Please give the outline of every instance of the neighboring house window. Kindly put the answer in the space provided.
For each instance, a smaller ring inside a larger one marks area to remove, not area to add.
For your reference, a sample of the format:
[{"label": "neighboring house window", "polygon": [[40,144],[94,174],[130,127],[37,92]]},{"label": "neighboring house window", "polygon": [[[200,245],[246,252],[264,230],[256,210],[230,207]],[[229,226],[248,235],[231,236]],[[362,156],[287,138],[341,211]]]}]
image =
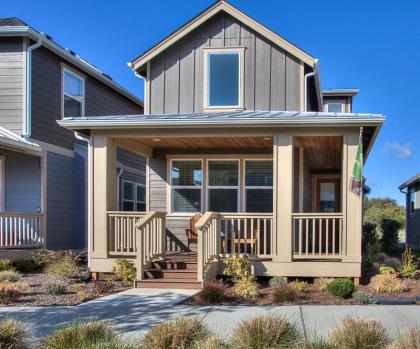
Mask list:
[{"label": "neighboring house window", "polygon": [[204,109],[238,109],[243,107],[243,78],[242,74],[243,68],[243,49],[234,49],[224,48],[222,49],[206,49],[204,57],[205,61],[204,98]]},{"label": "neighboring house window", "polygon": [[246,212],[264,212],[271,213],[273,209],[273,162],[270,160],[245,160],[245,183],[244,187],[245,207]]},{"label": "neighboring house window", "polygon": [[63,117],[77,117],[84,116],[84,79],[80,76],[73,72],[68,69],[64,68],[63,71],[63,82],[62,111]]},{"label": "neighboring house window", "polygon": [[145,186],[142,184],[130,181],[124,180],[122,182],[123,191],[122,196],[122,211],[137,211],[142,212],[146,211],[146,201]]},{"label": "neighboring house window", "polygon": [[344,104],[342,103],[327,103],[327,112],[341,113],[344,112]]},{"label": "neighboring house window", "polygon": [[415,216],[415,212],[416,206],[415,204],[416,200],[416,191],[415,193],[414,188],[411,188],[409,192],[409,198],[410,212],[410,216]]},{"label": "neighboring house window", "polygon": [[190,213],[201,212],[202,170],[202,160],[173,160],[171,163],[171,211],[174,213]]},{"label": "neighboring house window", "polygon": [[238,196],[239,194],[239,160],[208,160],[208,210],[218,212],[238,212],[239,202]]}]

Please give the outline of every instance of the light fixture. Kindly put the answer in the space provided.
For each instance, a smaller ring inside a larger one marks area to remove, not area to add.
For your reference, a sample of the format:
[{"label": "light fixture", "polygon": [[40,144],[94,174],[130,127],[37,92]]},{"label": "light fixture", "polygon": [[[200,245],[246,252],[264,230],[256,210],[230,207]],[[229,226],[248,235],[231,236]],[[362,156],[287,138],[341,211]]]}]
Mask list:
[{"label": "light fixture", "polygon": [[162,140],[159,138],[152,138],[152,141],[156,142],[160,142]]},{"label": "light fixture", "polygon": [[271,141],[272,139],[272,137],[264,137],[264,140]]}]

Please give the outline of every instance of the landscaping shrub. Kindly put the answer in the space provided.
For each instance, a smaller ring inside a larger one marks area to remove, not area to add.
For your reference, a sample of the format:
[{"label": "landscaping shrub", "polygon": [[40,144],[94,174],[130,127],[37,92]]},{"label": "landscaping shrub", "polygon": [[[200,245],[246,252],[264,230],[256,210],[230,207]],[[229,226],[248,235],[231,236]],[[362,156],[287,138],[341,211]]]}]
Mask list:
[{"label": "landscaping shrub", "polygon": [[412,329],[407,329],[401,337],[391,345],[389,349],[419,349],[420,347],[420,329],[410,328]]},{"label": "landscaping shrub", "polygon": [[372,320],[368,320],[348,317],[343,319],[339,326],[331,331],[331,340],[338,348],[349,349],[383,349],[391,342],[386,331],[378,321]]},{"label": "landscaping shrub", "polygon": [[45,285],[45,290],[47,294],[52,295],[62,295],[66,293],[66,288],[64,284],[59,282],[53,282]]},{"label": "landscaping shrub", "polygon": [[79,303],[83,303],[83,302],[87,301],[92,298],[92,295],[88,292],[87,291],[86,285],[82,284],[78,284],[74,286],[76,293],[77,298]]},{"label": "landscaping shrub", "polygon": [[396,274],[396,271],[391,267],[384,267],[386,266],[379,268],[379,273],[382,274]]},{"label": "landscaping shrub", "polygon": [[389,258],[391,257],[387,258],[383,261],[383,266],[390,267],[397,271],[400,270],[401,266],[401,263],[399,259],[397,258]]},{"label": "landscaping shrub", "polygon": [[402,277],[407,278],[415,278],[417,274],[417,264],[412,256],[411,249],[406,244],[406,248],[402,255],[402,265],[400,269],[400,273]]},{"label": "landscaping shrub", "polygon": [[356,304],[361,304],[359,305],[368,304],[377,304],[377,302],[374,296],[368,293],[363,292],[359,291],[357,291],[353,293],[352,297]]},{"label": "landscaping shrub", "polygon": [[196,317],[181,317],[174,320],[168,321],[155,326],[147,333],[146,333],[142,339],[140,348],[145,349],[173,349],[171,348],[188,349],[193,348],[193,345],[198,342],[201,342],[207,339],[209,335],[209,331],[205,325]]},{"label": "landscaping shrub", "polygon": [[398,279],[397,275],[388,273],[386,274],[379,274],[375,276],[371,279],[371,283],[369,284],[369,288],[373,291],[377,293],[396,293],[401,292],[405,290],[405,288],[400,279]]},{"label": "landscaping shrub", "polygon": [[363,226],[362,235],[362,271],[364,275],[370,276],[375,274],[377,269],[375,265],[375,258],[380,252],[381,247],[378,235],[376,231],[376,224],[365,223]]},{"label": "landscaping shrub", "polygon": [[301,338],[298,328],[296,324],[276,315],[262,315],[254,318],[248,319],[241,322],[237,326],[233,331],[230,348],[235,349],[254,349],[277,348],[291,348],[298,343]]},{"label": "landscaping shrub", "polygon": [[0,321],[0,349],[29,349],[28,339],[29,337],[29,333],[28,329],[24,326],[17,320],[7,317]]},{"label": "landscaping shrub", "polygon": [[17,272],[13,270],[2,270],[4,271],[0,271],[0,282],[16,282],[21,280],[21,275]]},{"label": "landscaping shrub", "polygon": [[381,223],[382,236],[381,243],[383,252],[384,252],[391,256],[395,256],[398,252],[398,248],[399,240],[398,233],[402,226],[400,222],[396,220],[392,219],[383,219]]},{"label": "landscaping shrub", "polygon": [[129,347],[111,327],[108,323],[100,322],[91,322],[87,323],[74,323],[56,330],[42,339],[40,347],[42,349],[73,349],[92,348],[120,349],[124,349]]},{"label": "landscaping shrub", "polygon": [[27,283],[21,282],[4,282],[0,283],[0,303],[5,304],[7,304],[13,301],[16,301],[26,290],[27,292],[28,287]]},{"label": "landscaping shrub", "polygon": [[234,290],[237,296],[238,296],[244,299],[253,299],[257,297],[258,295],[258,287],[257,283],[250,278],[244,278],[244,279],[237,281],[234,286]]},{"label": "landscaping shrub", "polygon": [[302,293],[306,291],[307,285],[307,283],[303,281],[301,281],[295,280],[290,283],[290,286],[298,292]]},{"label": "landscaping shrub", "polygon": [[272,294],[273,300],[273,302],[278,303],[291,302],[295,300],[297,296],[297,292],[294,288],[287,284],[283,284],[279,286],[274,288],[274,290]]},{"label": "landscaping shrub", "polygon": [[210,281],[212,282],[207,282],[203,285],[203,289],[201,291],[198,296],[202,303],[216,303],[222,301],[224,297],[226,289],[226,286],[220,281]]},{"label": "landscaping shrub", "polygon": [[386,253],[382,252],[378,252],[373,258],[374,263],[378,264],[378,266],[380,266],[384,265],[385,261],[390,258]]},{"label": "landscaping shrub", "polygon": [[114,286],[115,285],[111,282],[113,281],[105,280],[102,281],[96,281],[95,284],[95,291],[97,295],[100,295],[105,294],[110,292]]},{"label": "landscaping shrub", "polygon": [[356,289],[351,279],[345,278],[337,278],[328,284],[327,288],[328,292],[336,296],[338,296],[343,298],[347,298],[351,296]]},{"label": "landscaping shrub", "polygon": [[7,259],[0,259],[0,271],[9,270],[14,270],[14,268],[11,260]]},{"label": "landscaping shrub", "polygon": [[228,347],[225,342],[221,339],[217,337],[210,337],[205,340],[196,342],[195,342],[191,349],[228,349]]},{"label": "landscaping shrub", "polygon": [[47,273],[52,275],[56,277],[64,279],[75,278],[80,275],[80,269],[77,265],[74,259],[71,256],[65,255],[60,258],[54,261],[49,265],[47,269]]},{"label": "landscaping shrub", "polygon": [[13,265],[16,270],[22,273],[29,273],[39,268],[39,266],[31,259],[27,260],[23,259],[18,259],[13,262]]},{"label": "landscaping shrub", "polygon": [[276,287],[281,285],[285,283],[285,281],[283,277],[281,276],[275,276],[271,278],[270,278],[269,282],[269,286],[272,287]]},{"label": "landscaping shrub", "polygon": [[296,348],[303,349],[338,349],[336,345],[325,339],[321,338],[317,338],[309,341],[305,341],[304,343],[298,345]]},{"label": "landscaping shrub", "polygon": [[234,253],[230,255],[230,257],[225,259],[224,262],[226,266],[224,270],[224,275],[230,276],[234,283],[245,278],[253,278],[253,275],[251,275],[251,263],[248,257],[240,255],[236,253]]},{"label": "landscaping shrub", "polygon": [[332,278],[327,278],[323,277],[325,278],[319,278],[315,279],[314,283],[315,287],[321,291],[326,291],[328,286],[334,279]]},{"label": "landscaping shrub", "polygon": [[126,284],[134,282],[136,278],[136,275],[137,271],[135,266],[133,262],[126,259],[117,259],[113,268],[112,271],[118,277]]}]

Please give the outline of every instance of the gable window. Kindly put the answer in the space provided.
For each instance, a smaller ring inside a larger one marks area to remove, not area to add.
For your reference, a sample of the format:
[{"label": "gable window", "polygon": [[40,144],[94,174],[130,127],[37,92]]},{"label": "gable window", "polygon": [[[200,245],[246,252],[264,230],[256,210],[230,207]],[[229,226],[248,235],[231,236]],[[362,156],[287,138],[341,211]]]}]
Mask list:
[{"label": "gable window", "polygon": [[211,49],[205,49],[205,56],[204,103],[204,109],[239,109],[243,107],[243,78],[242,74],[243,68],[243,48],[216,48]]},{"label": "gable window", "polygon": [[146,211],[146,197],[145,186],[142,184],[130,181],[124,180],[122,182],[122,195],[121,199],[122,205],[122,211],[135,211],[142,212]]},{"label": "gable window", "polygon": [[62,113],[63,117],[77,117],[84,116],[84,79],[72,71],[64,67],[63,71],[62,82],[63,80],[62,95]]},{"label": "gable window", "polygon": [[339,103],[335,102],[336,103],[327,103],[327,110],[325,111],[329,112],[340,113],[344,112],[344,105],[343,103]]},{"label": "gable window", "polygon": [[239,178],[239,164],[238,160],[208,160],[208,210],[218,212],[238,212]]},{"label": "gable window", "polygon": [[173,160],[171,163],[171,170],[170,174],[171,180],[171,212],[176,213],[192,213],[201,212],[202,161],[200,160]]},{"label": "gable window", "polygon": [[409,191],[409,208],[410,216],[415,216],[416,202],[416,193],[414,190],[414,188],[411,188]]},{"label": "gable window", "polygon": [[245,160],[245,183],[244,187],[245,197],[245,208],[246,212],[261,213],[271,213],[273,209],[273,162],[270,160]]}]

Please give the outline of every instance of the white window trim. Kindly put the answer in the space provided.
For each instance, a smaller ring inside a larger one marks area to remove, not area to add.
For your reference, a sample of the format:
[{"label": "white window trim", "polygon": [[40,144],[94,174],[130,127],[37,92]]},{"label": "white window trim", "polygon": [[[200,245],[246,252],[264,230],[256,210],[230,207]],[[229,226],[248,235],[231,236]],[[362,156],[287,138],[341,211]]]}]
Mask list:
[{"label": "white window trim", "polygon": [[[247,162],[264,161],[271,161],[274,167],[274,160],[272,159],[267,159],[249,158],[245,158],[243,162],[243,203],[242,212],[247,213],[255,213],[253,212],[248,212],[246,211],[247,203],[247,189],[271,189],[273,192],[273,185],[271,186],[247,186],[246,183],[246,164]],[[274,175],[274,168],[273,170],[273,177]],[[274,176],[273,179],[274,181]]]},{"label": "white window trim", "polygon": [[[206,170],[207,172],[206,177],[207,181],[206,181],[207,203],[206,210],[210,210],[210,197],[209,193],[210,189],[236,189],[237,191],[237,211],[231,212],[219,212],[222,213],[236,213],[240,212],[241,207],[240,206],[240,193],[241,173],[240,159],[235,159],[221,158],[215,159],[211,158],[213,159],[206,159]],[[210,186],[209,181],[210,183],[209,176],[209,162],[222,162],[224,161],[233,161],[237,162],[238,176],[238,181],[237,186]]]},{"label": "white window trim", "polygon": [[[125,179],[121,180],[121,187],[122,185],[121,196],[121,205],[123,208],[123,203],[126,202],[130,202],[134,204],[134,212],[144,212],[142,211],[137,211],[137,207],[136,206],[138,202],[146,205],[146,200],[142,201],[143,200],[137,200],[137,187],[139,186],[145,188],[147,187],[144,184],[137,182],[129,180]],[[124,187],[124,183],[129,183],[134,185],[134,191],[133,200],[130,200],[124,199],[125,190]]]},{"label": "white window trim", "polygon": [[329,105],[332,104],[337,105],[335,104],[340,104],[341,106],[341,113],[345,112],[344,111],[345,104],[346,103],[342,102],[336,101],[338,102],[327,102],[326,105],[326,112],[330,112],[329,109]]},{"label": "white window trim", "polygon": [[[168,176],[169,180],[168,196],[169,198],[169,210],[171,215],[177,215],[182,216],[189,215],[193,215],[197,213],[202,213],[204,208],[203,205],[203,201],[204,179],[204,170],[203,163],[204,163],[203,159],[197,158],[173,158],[175,159],[170,159],[170,163]],[[174,161],[187,161],[191,162],[198,161],[201,163],[201,185],[199,186],[191,185],[187,186],[179,185],[172,185],[172,169]],[[200,207],[201,211],[193,212],[174,212],[174,204],[173,199],[174,197],[172,193],[174,189],[200,189]]]},{"label": "white window trim", "polygon": [[[81,103],[81,117],[85,116],[85,82],[86,78],[85,76],[78,73],[72,69],[64,65],[62,65],[61,78],[61,118],[63,119],[67,118],[64,115],[64,97],[66,96]],[[66,93],[65,94],[64,85],[65,80],[64,77],[65,73],[67,73],[75,77],[80,80],[81,80],[82,84],[82,96],[81,100],[74,98],[75,97]]]},{"label": "white window trim", "polygon": [[[212,111],[235,110],[244,110],[244,55],[245,47],[219,47],[217,48],[203,48],[204,55],[203,86],[203,111]],[[208,96],[209,92],[208,85],[209,80],[208,73],[208,57],[209,53],[217,53],[221,54],[226,53],[231,53],[233,52],[239,54],[239,96],[239,101],[238,105],[226,106],[209,106],[208,101]]]},{"label": "white window trim", "polygon": [[[413,190],[412,192],[410,189],[409,194],[409,209],[410,217],[414,217],[415,216],[416,204],[416,191]],[[413,206],[412,208],[411,202],[413,202]]]}]

